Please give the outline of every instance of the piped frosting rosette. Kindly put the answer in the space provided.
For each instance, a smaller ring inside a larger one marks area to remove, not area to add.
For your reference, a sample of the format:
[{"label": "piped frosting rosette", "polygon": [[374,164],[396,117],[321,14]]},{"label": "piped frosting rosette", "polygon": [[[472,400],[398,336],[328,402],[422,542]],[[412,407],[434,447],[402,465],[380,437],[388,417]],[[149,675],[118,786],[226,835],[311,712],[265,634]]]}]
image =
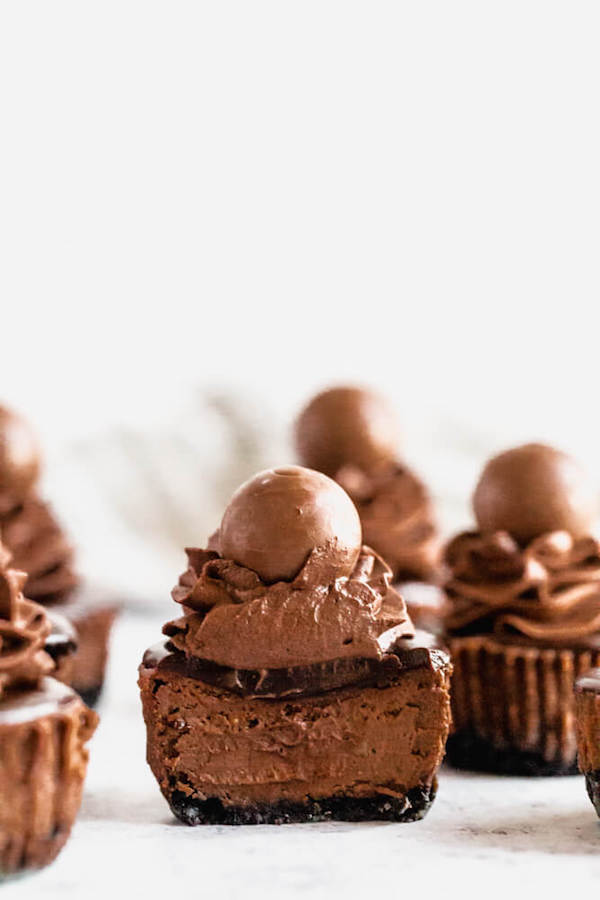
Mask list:
[{"label": "piped frosting rosette", "polygon": [[[264,582],[257,573],[209,550],[188,549],[189,566],[173,592],[174,599],[185,607],[186,615],[164,626],[172,647],[183,652],[189,658],[242,672],[257,671],[264,685],[273,682],[269,676],[276,672],[280,683],[300,680],[305,685],[324,676],[324,667],[335,666],[342,682],[364,675],[363,661],[381,661],[396,640],[413,637],[414,631],[403,600],[390,586],[391,570],[369,547],[363,547],[350,576],[331,579],[328,551],[314,550],[293,581]],[[330,672],[326,682],[329,688],[337,677]]]},{"label": "piped frosting rosette", "polygon": [[555,643],[572,643],[587,639],[600,631],[600,542],[590,536],[575,538],[565,531],[557,531],[537,537],[521,548],[507,532],[492,533],[468,532],[455,537],[446,550],[446,563],[452,573],[446,587],[453,606],[445,622],[449,632],[456,634],[491,632],[495,634],[519,634],[536,641]]},{"label": "piped frosting rosette", "polygon": [[35,686],[53,669],[54,665],[50,657],[43,649],[51,630],[51,626],[42,607],[25,598],[22,591],[26,578],[25,574],[9,567],[10,555],[0,547],[0,700],[8,688],[26,685]]}]

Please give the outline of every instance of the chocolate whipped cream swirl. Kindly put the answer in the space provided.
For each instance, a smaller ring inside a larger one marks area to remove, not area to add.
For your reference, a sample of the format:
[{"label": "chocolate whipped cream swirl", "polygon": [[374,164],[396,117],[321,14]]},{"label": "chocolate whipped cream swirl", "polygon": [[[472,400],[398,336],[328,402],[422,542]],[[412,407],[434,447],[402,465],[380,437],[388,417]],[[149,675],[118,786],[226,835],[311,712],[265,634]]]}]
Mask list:
[{"label": "chocolate whipped cream swirl", "polygon": [[335,479],[348,493],[357,507],[361,520],[365,542],[376,549],[390,565],[396,578],[421,578],[428,579],[434,575],[439,561],[439,544],[433,506],[426,488],[417,476],[407,468],[394,462],[369,473],[352,465],[343,466],[337,473]]},{"label": "chocolate whipped cream swirl", "polygon": [[73,550],[49,506],[33,493],[18,502],[10,504],[8,496],[0,498],[0,538],[12,555],[12,566],[27,573],[25,592],[28,597],[44,604],[62,599],[78,583],[73,568]]},{"label": "chocolate whipped cream swirl", "polygon": [[326,551],[314,550],[297,576],[290,582],[264,583],[255,572],[208,550],[188,549],[189,566],[173,592],[173,598],[184,606],[187,615],[166,625],[164,631],[170,638],[170,647],[181,651],[188,657],[231,669],[259,671],[264,681],[269,670],[289,671],[335,663],[343,668],[356,670],[355,661],[381,661],[397,639],[413,637],[414,631],[403,600],[390,586],[391,570],[370,548],[363,547],[351,576],[328,581],[323,574],[328,568]]},{"label": "chocolate whipped cream swirl", "polygon": [[445,621],[449,633],[467,634],[472,633],[519,634],[536,641],[565,642],[584,640],[600,631],[600,543],[592,537],[574,538],[566,531],[556,531],[538,537],[521,548],[506,531],[489,534],[469,532],[458,535],[448,546],[445,557],[451,573],[446,587],[452,607]]},{"label": "chocolate whipped cream swirl", "polygon": [[24,573],[8,567],[10,556],[0,547],[0,700],[7,689],[26,686],[35,687],[40,681],[42,677],[52,671],[54,665],[50,657],[43,649],[52,627],[42,607],[24,597],[22,592],[26,577]]}]

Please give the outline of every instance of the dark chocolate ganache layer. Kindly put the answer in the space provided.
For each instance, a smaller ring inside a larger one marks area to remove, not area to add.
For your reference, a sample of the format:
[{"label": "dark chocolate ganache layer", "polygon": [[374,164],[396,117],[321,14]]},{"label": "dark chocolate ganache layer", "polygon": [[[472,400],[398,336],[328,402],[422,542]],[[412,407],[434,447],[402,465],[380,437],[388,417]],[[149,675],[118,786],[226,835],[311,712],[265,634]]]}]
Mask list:
[{"label": "dark chocolate ganache layer", "polygon": [[52,609],[47,614],[51,627],[51,631],[46,641],[45,650],[51,657],[58,669],[61,660],[74,654],[78,648],[78,638],[75,629],[69,620]]},{"label": "dark chocolate ganache layer", "polygon": [[220,666],[205,660],[185,657],[180,651],[171,652],[172,644],[165,640],[148,649],[143,658],[143,667],[174,671],[243,696],[267,698],[281,698],[289,696],[313,695],[352,685],[384,687],[397,678],[402,672],[423,667],[435,672],[448,666],[448,653],[430,632],[416,631],[414,638],[398,639],[379,660],[354,658],[280,669],[242,669]]}]

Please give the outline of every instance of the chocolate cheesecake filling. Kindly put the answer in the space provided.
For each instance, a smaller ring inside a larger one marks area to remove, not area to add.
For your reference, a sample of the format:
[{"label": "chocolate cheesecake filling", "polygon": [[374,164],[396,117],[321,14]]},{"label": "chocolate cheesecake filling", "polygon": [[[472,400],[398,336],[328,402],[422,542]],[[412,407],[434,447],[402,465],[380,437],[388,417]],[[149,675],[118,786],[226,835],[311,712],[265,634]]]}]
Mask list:
[{"label": "chocolate cheesecake filling", "polygon": [[333,815],[351,819],[353,809],[361,808],[361,815],[395,820],[420,818],[435,795],[435,773],[442,756],[449,720],[448,697],[448,669],[418,667],[404,672],[401,678],[382,687],[356,684],[316,694],[277,699],[256,698],[211,685],[170,667],[169,657],[156,669],[142,665],[139,676],[148,731],[148,760],[175,814],[190,824],[210,820],[217,806],[219,821],[289,821]]},{"label": "chocolate cheesecake filling", "polygon": [[[211,821],[239,823],[301,821],[332,816],[349,819],[370,817],[409,822],[424,815],[436,793],[435,772],[442,757],[449,724],[448,685],[450,669],[447,653],[430,633],[414,631],[401,598],[389,587],[391,572],[374,553],[363,547],[353,573],[319,592],[318,565],[310,558],[295,580],[267,586],[255,574],[208,551],[188,550],[190,565],[173,594],[188,611],[186,616],[164,627],[170,637],[147,651],[140,668],[140,686],[149,733],[148,759],[175,814],[189,824]],[[239,612],[247,604],[265,603],[267,609],[278,603],[287,613],[278,615],[244,616],[241,630]],[[217,612],[220,628],[210,629],[210,640],[201,635],[203,622]],[[199,648],[212,650],[213,659],[199,655]],[[343,643],[348,627],[353,628],[351,643]],[[347,622],[348,604],[356,620]],[[235,663],[228,666],[216,661],[226,658]]]}]

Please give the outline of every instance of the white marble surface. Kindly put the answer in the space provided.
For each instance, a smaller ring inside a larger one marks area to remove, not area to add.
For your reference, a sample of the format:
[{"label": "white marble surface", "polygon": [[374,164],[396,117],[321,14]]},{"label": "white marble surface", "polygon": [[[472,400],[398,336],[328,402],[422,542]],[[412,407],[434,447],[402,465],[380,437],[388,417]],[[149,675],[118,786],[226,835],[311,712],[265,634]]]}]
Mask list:
[{"label": "white marble surface", "polygon": [[[115,635],[106,695],[100,709],[102,722],[92,744],[89,776],[81,813],[69,843],[57,861],[45,871],[19,879],[3,888],[11,897],[31,900],[61,898],[159,897],[268,898],[375,896],[381,890],[409,898],[415,890],[419,896],[458,896],[466,898],[528,888],[549,897],[577,887],[578,893],[597,885],[600,874],[600,824],[586,796],[582,777],[534,780],[470,776],[443,769],[437,800],[424,822],[409,824],[346,824],[189,828],[174,821],[145,763],[144,733],[136,684],[136,668],[143,649],[156,639],[161,623],[129,614],[120,621]],[[171,610],[166,602],[162,622]]]}]

